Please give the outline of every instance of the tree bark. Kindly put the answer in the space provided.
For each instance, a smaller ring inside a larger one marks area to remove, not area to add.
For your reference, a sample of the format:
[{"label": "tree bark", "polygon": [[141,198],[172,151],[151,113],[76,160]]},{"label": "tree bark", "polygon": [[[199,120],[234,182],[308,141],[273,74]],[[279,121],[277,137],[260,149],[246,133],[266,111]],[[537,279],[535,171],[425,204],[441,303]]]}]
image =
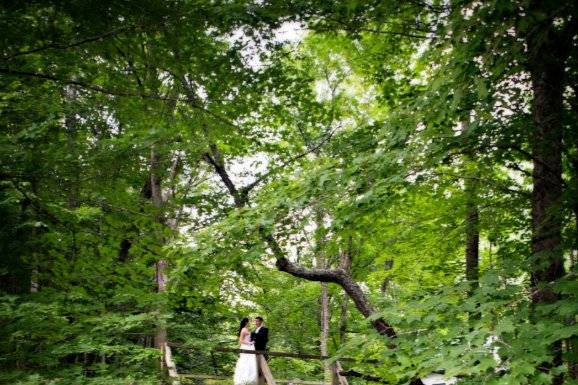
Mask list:
[{"label": "tree bark", "polygon": [[[323,282],[331,282],[340,285],[345,292],[349,295],[357,309],[366,319],[374,316],[374,309],[367,299],[361,288],[351,277],[346,271],[341,268],[329,269],[308,269],[290,262],[272,235],[262,232],[262,236],[272,251],[276,259],[276,266],[279,270],[300,278],[312,281]],[[371,319],[370,322],[375,329],[380,333],[392,338],[397,337],[394,329],[381,318]]]},{"label": "tree bark", "polygon": [[533,235],[532,240],[533,264],[532,278],[533,292],[533,299],[535,303],[546,303],[559,299],[549,286],[551,282],[559,278],[564,274],[562,250],[560,246],[561,242],[561,197],[562,191],[561,164],[562,130],[561,121],[562,99],[562,88],[555,85],[561,83],[563,76],[562,68],[556,68],[552,65],[541,70],[532,71],[532,82],[534,93],[533,111],[534,127],[532,142],[532,147],[534,159],[532,206]]},{"label": "tree bark", "polygon": [[[70,173],[70,177],[66,181],[67,208],[72,209],[77,209],[80,205],[80,169],[78,145],[78,121],[74,112],[69,111],[65,114],[64,121],[64,125],[67,141],[67,148],[69,160],[69,165],[68,169]],[[64,99],[66,103],[73,103],[77,97],[78,93],[74,86],[65,86],[64,93]]]},{"label": "tree bark", "polygon": [[[564,275],[564,261],[561,244],[562,217],[561,213],[562,193],[562,129],[563,95],[565,80],[565,62],[569,53],[569,48],[578,26],[576,18],[572,18],[560,33],[554,25],[554,17],[534,23],[533,27],[525,37],[528,48],[527,66],[530,71],[533,94],[532,110],[533,128],[531,143],[533,162],[532,227],[533,227],[531,269],[532,300],[535,305],[556,302],[560,296],[552,290],[551,284]],[[551,368],[562,365],[562,351],[560,342],[555,342],[551,348],[554,357],[551,363],[540,366],[543,371],[549,372]],[[539,14],[552,14],[546,2],[532,1],[528,10],[530,17]],[[563,375],[555,375],[552,383],[558,385],[564,383]]]},{"label": "tree bark", "polygon": [[479,232],[479,209],[477,201],[477,193],[479,182],[479,175],[474,158],[473,149],[473,145],[470,134],[470,111],[468,110],[464,119],[462,120],[461,125],[466,147],[463,158],[464,166],[464,182],[465,204],[465,233],[466,237],[465,254],[465,271],[466,279],[470,285],[469,290],[469,296],[479,287],[479,241],[480,237]]},{"label": "tree bark", "polygon": [[[477,170],[477,166],[471,155],[467,154],[464,158],[466,170],[466,174],[464,180],[464,190],[466,196],[465,231],[466,238],[465,253],[465,273],[468,286],[468,296],[472,297],[479,286],[479,249],[480,231],[479,208],[477,200],[479,177]],[[470,312],[469,311],[470,331],[474,328],[473,323],[481,317],[480,310],[480,302],[475,302],[476,309]]]},{"label": "tree bark", "polygon": [[478,180],[474,178],[470,178],[466,177],[465,182],[466,206],[466,240],[465,255],[466,277],[467,280],[470,284],[470,295],[479,285],[479,241],[480,237],[479,232],[479,210],[477,202],[477,196]]},{"label": "tree bark", "polygon": [[[328,356],[329,324],[329,297],[328,286],[326,282],[320,282],[320,307],[319,311],[320,331],[320,354],[323,356]],[[325,255],[324,247],[326,242],[327,234],[324,224],[324,215],[323,210],[319,207],[314,207],[315,215],[316,228],[315,233],[315,262],[317,268],[327,268],[327,259]],[[331,378],[331,371],[329,363],[325,361],[323,361],[325,381],[329,382]]]},{"label": "tree bark", "polygon": [[[156,143],[151,146],[150,159],[150,183],[151,199],[155,212],[154,214],[156,223],[164,226],[164,220],[161,212],[163,204],[160,168],[160,157],[158,153],[157,145]],[[167,278],[166,272],[167,264],[165,260],[159,259],[155,265],[156,270],[155,275],[155,281],[158,293],[165,293]],[[161,350],[161,367],[164,367],[164,347],[167,342],[167,330],[162,324],[158,324],[154,339],[155,347]],[[164,239],[160,239],[161,243],[164,242]]]},{"label": "tree bark", "polygon": [[[166,219],[162,212],[163,207],[166,202],[163,194],[162,187],[161,160],[156,143],[151,146],[150,163],[151,172],[150,173],[150,188],[151,198],[153,205],[156,210],[155,215],[155,219],[158,224],[164,226],[169,225],[173,231],[176,231],[177,223]],[[171,378],[176,378],[177,374],[176,367],[172,357],[172,352],[168,343],[167,330],[161,321],[157,328],[154,339],[154,343],[161,353],[160,363],[162,368],[167,368]],[[155,279],[158,293],[166,293],[167,289],[168,275],[168,261],[161,258],[156,263],[156,270]],[[171,169],[170,174],[172,190],[172,195],[174,198],[174,189],[176,177],[178,170],[178,163],[179,159],[177,155]],[[164,243],[167,241],[161,234],[159,242]]]},{"label": "tree bark", "polygon": [[[329,311],[329,301],[328,284],[325,282],[321,282],[321,293],[320,298],[321,302],[320,313],[320,324],[321,328],[320,335],[320,354],[323,356],[328,356],[329,325],[329,320],[330,316]],[[328,363],[324,361],[324,366],[325,378],[327,382],[331,377],[330,367]]]},{"label": "tree bark", "polygon": [[122,263],[126,262],[129,258],[129,252],[132,245],[132,242],[127,238],[125,238],[121,240],[119,248],[118,257],[117,256],[118,261]]},{"label": "tree bark", "polygon": [[39,273],[38,268],[39,267],[35,266],[32,269],[30,279],[30,293],[37,293],[39,290],[39,283],[38,278],[39,280]]},{"label": "tree bark", "polygon": [[[340,314],[339,333],[340,331],[339,340],[341,345],[345,344],[346,338],[348,315],[349,299],[348,294],[344,292],[340,307]],[[342,252],[340,256],[340,262],[339,266],[349,275],[351,275],[352,255],[353,252],[352,247],[352,239],[350,235],[349,239],[348,252]]]}]

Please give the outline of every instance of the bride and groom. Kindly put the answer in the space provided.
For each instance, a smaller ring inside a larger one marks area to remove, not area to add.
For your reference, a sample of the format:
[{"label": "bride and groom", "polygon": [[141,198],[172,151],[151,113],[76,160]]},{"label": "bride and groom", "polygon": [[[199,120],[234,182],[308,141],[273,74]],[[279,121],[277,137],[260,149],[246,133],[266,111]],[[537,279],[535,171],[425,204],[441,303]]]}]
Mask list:
[{"label": "bride and groom", "polygon": [[[240,349],[245,350],[253,350],[262,351],[266,350],[266,345],[268,341],[268,328],[264,326],[262,317],[255,317],[255,331],[250,332],[249,327],[249,319],[244,317],[241,321],[239,331],[239,337]],[[257,355],[248,353],[240,353],[239,357],[236,364],[234,375],[234,385],[253,385],[257,384],[259,375],[257,361]]]}]

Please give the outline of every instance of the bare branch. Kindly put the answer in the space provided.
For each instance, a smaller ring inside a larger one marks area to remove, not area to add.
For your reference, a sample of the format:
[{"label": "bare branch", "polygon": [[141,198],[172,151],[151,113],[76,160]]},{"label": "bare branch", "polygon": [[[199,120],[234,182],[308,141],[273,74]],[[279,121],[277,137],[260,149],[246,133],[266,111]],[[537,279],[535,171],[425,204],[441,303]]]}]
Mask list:
[{"label": "bare branch", "polygon": [[241,195],[229,176],[224,164],[222,157],[215,144],[210,144],[210,152],[208,152],[203,155],[205,160],[212,165],[215,171],[219,176],[229,192],[229,193],[233,198],[236,206],[240,208],[245,206],[248,202],[247,201],[247,194]]}]

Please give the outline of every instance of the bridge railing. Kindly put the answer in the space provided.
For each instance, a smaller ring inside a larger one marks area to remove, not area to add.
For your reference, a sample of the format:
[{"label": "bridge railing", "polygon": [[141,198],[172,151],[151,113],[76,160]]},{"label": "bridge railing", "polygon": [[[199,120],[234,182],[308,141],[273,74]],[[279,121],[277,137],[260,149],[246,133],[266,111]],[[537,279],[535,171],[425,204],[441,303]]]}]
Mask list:
[{"label": "bridge railing", "polygon": [[[221,347],[216,347],[213,352],[255,354],[259,370],[259,385],[275,385],[279,384],[300,385],[349,385],[342,367],[340,361],[336,361],[331,364],[331,383],[320,381],[311,381],[299,379],[275,379],[264,356],[293,358],[307,360],[319,360],[324,361],[330,358],[329,356],[302,353],[282,352],[240,349]],[[231,377],[215,375],[191,373],[178,373],[176,366],[172,359],[171,346],[178,347],[178,344],[167,344],[163,350],[165,356],[165,360],[169,375],[174,385],[178,385],[178,379],[220,380],[231,380]],[[343,361],[354,361],[353,359],[347,358],[342,358]]]},{"label": "bridge railing", "polygon": [[[277,383],[281,383],[311,385],[329,385],[324,382],[320,381],[288,380],[276,380],[273,375],[264,356],[293,358],[311,360],[326,360],[330,358],[329,356],[316,355],[301,353],[282,352],[255,350],[237,349],[221,347],[216,347],[215,351],[221,352],[238,353],[253,354],[257,356],[257,361],[259,369],[260,377],[261,382],[268,385],[276,385]],[[331,385],[349,385],[346,377],[342,375],[343,369],[340,362],[336,361],[331,366]],[[353,359],[344,358],[344,360],[353,361]]]}]

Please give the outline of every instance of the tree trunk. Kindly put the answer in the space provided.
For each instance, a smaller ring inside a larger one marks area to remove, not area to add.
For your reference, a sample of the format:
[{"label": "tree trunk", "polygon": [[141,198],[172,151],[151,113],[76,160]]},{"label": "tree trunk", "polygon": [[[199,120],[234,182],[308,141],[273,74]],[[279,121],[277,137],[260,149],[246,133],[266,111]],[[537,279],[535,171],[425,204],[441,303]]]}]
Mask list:
[{"label": "tree trunk", "polygon": [[[67,208],[72,209],[78,208],[80,205],[80,166],[78,146],[78,122],[75,112],[69,111],[65,114],[64,121],[64,125],[67,141],[67,147],[69,162],[68,172],[70,173],[70,177],[65,180],[67,200]],[[77,97],[78,93],[74,86],[69,85],[65,87],[64,94],[64,100],[68,103],[74,102]]]},{"label": "tree trunk", "polygon": [[532,212],[533,227],[532,250],[533,254],[532,263],[532,270],[533,299],[535,303],[545,303],[554,301],[558,299],[557,295],[551,290],[549,284],[564,275],[563,260],[561,246],[561,199],[562,189],[561,164],[562,130],[561,121],[562,99],[562,83],[563,74],[561,66],[551,65],[539,71],[532,71],[532,82],[534,94],[533,110],[534,128],[532,141],[533,163],[533,179]]},{"label": "tree trunk", "polygon": [[[577,251],[578,253],[578,159],[574,159],[572,162],[574,166],[574,173],[573,182],[574,190],[572,206],[574,217],[575,222],[574,241],[574,247],[573,253],[574,251],[573,257]],[[576,262],[574,259],[572,262],[572,267],[573,269]],[[578,143],[576,146],[578,152]]]},{"label": "tree trunk", "polygon": [[[162,214],[162,208],[164,204],[162,193],[160,157],[158,153],[157,145],[156,143],[151,146],[150,161],[150,184],[151,198],[155,212],[155,221],[160,225],[164,225],[164,218]],[[160,363],[162,369],[168,366],[165,359],[167,343],[167,331],[162,320],[157,326],[154,341],[155,347],[159,349],[161,353]],[[158,293],[165,293],[167,281],[167,269],[168,265],[167,261],[161,258],[156,263],[156,269],[155,280]],[[164,244],[165,240],[161,233],[159,241]]]},{"label": "tree trunk", "polygon": [[465,271],[466,279],[470,285],[469,290],[469,295],[472,295],[475,290],[479,285],[478,279],[479,279],[479,211],[477,200],[477,193],[479,182],[479,173],[474,158],[470,133],[470,111],[468,110],[466,116],[461,122],[462,134],[465,139],[465,154],[463,158],[464,166],[464,187],[466,212],[465,216],[465,233],[466,237],[465,254]]},{"label": "tree trunk", "polygon": [[[531,74],[534,92],[533,114],[535,126],[532,146],[534,159],[532,206],[532,218],[533,224],[531,276],[532,288],[532,299],[535,304],[542,304],[556,302],[560,297],[551,289],[551,283],[562,277],[564,273],[564,263],[561,246],[561,229],[562,225],[560,212],[562,190],[561,167],[561,129],[560,118],[562,89],[558,90],[554,84],[559,84],[561,74],[555,68]],[[553,345],[554,360],[549,367],[562,365],[561,346],[559,342]],[[554,378],[553,384],[563,384],[563,377],[559,375]]]},{"label": "tree trunk", "polygon": [[[319,346],[321,356],[328,356],[329,324],[329,296],[327,282],[320,282],[320,307],[319,311],[320,333],[320,342]],[[316,226],[315,235],[315,259],[316,267],[322,269],[327,268],[327,260],[324,248],[326,242],[327,234],[324,223],[324,214],[322,208],[316,206],[314,209]],[[329,382],[331,377],[331,370],[329,364],[323,361],[325,382]]]},{"label": "tree trunk", "polygon": [[[339,339],[340,345],[344,344],[346,340],[347,324],[348,318],[349,296],[344,292],[340,307],[340,319],[339,330],[340,334]],[[352,253],[353,253],[352,246],[352,238],[350,235],[349,239],[349,243],[348,252],[342,252],[340,256],[340,268],[344,270],[348,275],[351,275]]]},{"label": "tree trunk", "polygon": [[[565,80],[564,67],[571,41],[576,31],[576,20],[572,19],[560,34],[555,28],[553,18],[535,24],[526,37],[528,52],[527,66],[530,72],[533,92],[532,114],[533,120],[533,134],[531,140],[533,163],[532,222],[533,224],[531,270],[532,300],[535,305],[546,304],[557,301],[560,297],[552,289],[551,284],[564,275],[564,261],[561,244],[562,217],[561,213],[562,191],[562,129],[563,95]],[[551,368],[562,364],[561,343],[557,342],[552,345],[553,363],[540,366],[543,371],[549,372]],[[529,13],[531,17],[539,13],[548,14],[551,10],[543,9],[549,5],[538,1],[534,1],[530,4]],[[553,385],[563,384],[563,375],[556,375],[553,380]]]},{"label": "tree trunk", "polygon": [[30,293],[37,293],[39,290],[39,284],[38,280],[39,274],[38,268],[39,267],[35,266],[32,269],[30,279]]},{"label": "tree trunk", "polygon": [[[155,211],[155,220],[161,227],[168,226],[175,232],[177,231],[177,224],[175,220],[167,219],[162,210],[166,202],[162,189],[162,175],[161,160],[156,143],[151,146],[150,161],[150,186],[145,186],[144,190],[150,187],[150,195]],[[169,376],[173,379],[173,383],[179,383],[175,380],[177,377],[177,372],[175,364],[172,357],[172,352],[168,343],[167,330],[162,321],[159,321],[154,339],[154,343],[161,353],[160,363],[162,368],[168,368]],[[169,265],[167,260],[160,258],[156,263],[156,270],[155,279],[158,293],[166,293],[167,289],[168,275],[167,271]],[[178,167],[179,159],[177,155],[170,170],[170,183],[172,187],[172,195],[169,195],[174,198],[177,174],[179,170]],[[168,241],[162,234],[159,237],[160,243],[164,244]]]},{"label": "tree trunk", "polygon": [[[67,140],[67,156],[68,160],[66,166],[68,177],[64,179],[65,192],[68,210],[74,210],[80,207],[80,168],[78,145],[78,121],[75,113],[71,111],[66,111],[64,118],[64,128]],[[69,225],[71,239],[71,244],[69,250],[69,257],[71,261],[76,261],[79,252],[79,248],[77,242],[77,225],[72,221]],[[70,85],[65,87],[63,99],[67,103],[72,103],[77,97],[77,89]]]},{"label": "tree trunk", "polygon": [[119,262],[123,263],[129,260],[129,252],[132,245],[132,242],[127,238],[125,238],[121,240],[119,248],[118,256],[117,258]]},{"label": "tree trunk", "polygon": [[[328,356],[329,325],[329,320],[330,316],[329,311],[329,299],[328,286],[326,282],[321,282],[321,291],[320,324],[321,328],[320,339],[320,354],[323,356]],[[326,382],[330,381],[331,375],[330,365],[324,360],[324,366],[325,380]]]},{"label": "tree trunk", "polygon": [[470,285],[470,295],[479,285],[479,238],[479,210],[477,202],[477,195],[478,181],[475,176],[471,177],[466,176],[465,181],[466,207],[466,243],[465,254],[466,278]]},{"label": "tree trunk", "polygon": [[348,319],[348,312],[349,298],[346,293],[343,293],[343,296],[341,300],[340,308],[339,337],[339,342],[341,346],[346,342]]},{"label": "tree trunk", "polygon": [[[464,185],[466,213],[465,224],[466,243],[465,248],[465,273],[468,286],[468,296],[472,297],[479,286],[479,242],[480,238],[479,219],[479,209],[477,200],[477,196],[479,183],[479,174],[477,171],[477,166],[471,155],[467,154],[464,158],[466,171],[465,172]],[[481,315],[479,312],[480,307],[480,303],[476,301],[475,310],[469,312],[470,327],[470,331],[474,329],[474,322],[480,319]]]},{"label": "tree trunk", "polygon": [[[374,314],[374,310],[360,286],[341,268],[335,269],[307,269],[293,263],[288,260],[274,238],[270,235],[264,238],[276,257],[276,266],[279,270],[290,274],[297,277],[312,281],[323,282],[331,282],[340,285],[345,292],[349,295],[357,309],[365,318],[371,318]],[[394,329],[381,318],[370,321],[371,325],[381,334],[386,335],[391,338],[397,337]]]}]

